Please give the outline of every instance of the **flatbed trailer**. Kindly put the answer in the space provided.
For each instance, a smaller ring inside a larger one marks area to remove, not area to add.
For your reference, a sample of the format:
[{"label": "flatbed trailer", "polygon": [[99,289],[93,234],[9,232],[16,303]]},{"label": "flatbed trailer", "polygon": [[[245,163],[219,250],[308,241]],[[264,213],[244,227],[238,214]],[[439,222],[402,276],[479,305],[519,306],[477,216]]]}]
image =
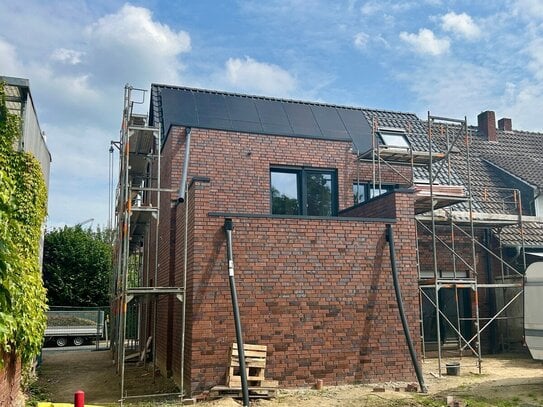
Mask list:
[{"label": "flatbed trailer", "polygon": [[71,343],[75,346],[80,346],[92,340],[98,340],[103,336],[104,330],[104,311],[96,310],[91,311],[47,311],[48,323],[44,336],[45,342],[54,343],[59,347],[63,347]]}]

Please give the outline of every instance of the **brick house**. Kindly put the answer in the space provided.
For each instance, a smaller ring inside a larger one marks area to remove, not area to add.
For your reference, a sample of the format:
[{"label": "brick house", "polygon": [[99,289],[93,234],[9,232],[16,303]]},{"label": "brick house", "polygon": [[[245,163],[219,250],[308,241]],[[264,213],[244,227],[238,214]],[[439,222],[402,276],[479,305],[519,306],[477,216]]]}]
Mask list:
[{"label": "brick house", "polygon": [[[412,337],[418,350],[438,332],[422,293],[431,278],[433,252],[440,252],[439,278],[446,278],[460,255],[432,244],[436,237],[446,238],[450,206],[465,212],[464,173],[461,168],[439,176],[440,191],[427,193],[434,162],[462,161],[463,147],[449,148],[447,134],[454,126],[429,141],[429,124],[413,114],[278,99],[152,84],[148,125],[160,130],[162,143],[160,163],[145,167],[149,185],[158,185],[152,174],[160,174],[160,215],[132,242],[145,255],[141,265],[143,285],[163,287],[182,287],[186,276],[186,311],[183,358],[181,354],[182,311],[173,297],[158,297],[155,310],[149,304],[141,308],[140,337],[150,337],[152,324],[156,324],[156,364],[164,374],[172,376],[191,395],[225,382],[228,363],[228,348],[236,340],[229,292],[224,221],[231,218],[234,224],[233,251],[244,342],[268,345],[267,378],[278,380],[282,386],[307,386],[322,378],[328,384],[415,379],[399,315],[392,280],[389,246],[385,234],[387,225],[392,225],[401,290]],[[499,216],[504,226],[498,229],[478,228],[474,238],[456,236],[455,253],[474,254],[475,263],[491,262],[473,240],[488,239],[503,252],[506,235],[517,236],[511,216],[515,209]],[[465,296],[461,325],[472,326],[473,304],[489,315],[493,307],[474,303],[468,292]],[[487,213],[484,204],[487,192],[473,193],[469,212]],[[477,155],[478,177],[494,179],[494,168]],[[143,207],[157,201],[158,195],[150,189],[141,196]],[[472,141],[484,144],[482,137],[466,127]],[[475,281],[489,283],[489,275],[475,274]],[[471,270],[454,273],[454,278],[468,278]],[[534,216],[536,246],[542,240]],[[493,202],[496,206],[506,194],[504,187]],[[186,194],[180,189],[186,164]],[[434,218],[429,232],[428,213],[433,207]],[[446,314],[446,299],[438,306]],[[420,337],[422,319],[425,339]],[[155,227],[158,234],[147,233]]]}]

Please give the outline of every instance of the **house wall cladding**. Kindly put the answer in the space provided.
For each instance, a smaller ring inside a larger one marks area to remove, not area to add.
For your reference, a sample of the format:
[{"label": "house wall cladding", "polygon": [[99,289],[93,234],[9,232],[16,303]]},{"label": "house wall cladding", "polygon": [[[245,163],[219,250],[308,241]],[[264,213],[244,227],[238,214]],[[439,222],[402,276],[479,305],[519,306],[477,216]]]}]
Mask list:
[{"label": "house wall cladding", "polygon": [[[210,212],[227,212],[259,216],[235,216],[234,251],[238,291],[245,342],[267,344],[269,348],[267,376],[289,386],[312,384],[317,377],[328,383],[403,379],[414,376],[400,322],[392,283],[388,247],[385,237],[385,223],[379,220],[284,218],[270,216],[270,165],[287,165],[338,169],[339,209],[353,205],[352,184],[356,179],[371,181],[371,163],[357,163],[350,149],[350,143],[192,129],[189,180],[196,176],[209,176],[210,183],[194,183],[189,192],[187,315],[185,377],[187,391],[198,392],[224,382],[228,363],[228,349],[235,337],[226,266],[224,216],[209,216]],[[418,303],[415,234],[412,196],[408,194],[393,193],[376,199],[382,201],[383,207],[394,208],[397,255],[405,304],[414,340],[418,343]],[[161,211],[159,267],[160,280],[179,286],[182,280],[184,256],[184,203]],[[169,322],[158,324],[157,359],[159,367],[179,381],[180,367],[180,310],[159,307],[160,318]],[[170,186],[163,183],[163,188],[177,188],[184,154],[184,128],[172,128],[163,150],[163,173],[171,172]],[[402,178],[390,171],[383,174],[383,181],[402,184]]]}]

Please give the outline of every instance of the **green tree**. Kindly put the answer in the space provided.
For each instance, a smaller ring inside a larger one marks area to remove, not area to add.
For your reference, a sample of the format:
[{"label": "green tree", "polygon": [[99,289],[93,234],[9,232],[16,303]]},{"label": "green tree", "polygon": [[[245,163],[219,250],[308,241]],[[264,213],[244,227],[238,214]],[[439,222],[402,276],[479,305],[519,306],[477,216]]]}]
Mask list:
[{"label": "green tree", "polygon": [[43,277],[48,299],[49,305],[54,306],[103,306],[108,304],[108,297],[109,281],[112,269],[111,262],[112,257],[111,234],[107,231],[84,229],[79,226],[70,227],[66,226],[64,228],[54,229],[45,235],[43,266]]}]

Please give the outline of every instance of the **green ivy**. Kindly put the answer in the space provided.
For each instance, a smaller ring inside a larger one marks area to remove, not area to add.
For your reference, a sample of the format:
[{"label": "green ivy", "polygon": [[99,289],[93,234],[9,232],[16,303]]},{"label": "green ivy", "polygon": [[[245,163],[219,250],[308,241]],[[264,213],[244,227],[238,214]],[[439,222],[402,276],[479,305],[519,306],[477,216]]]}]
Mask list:
[{"label": "green ivy", "polygon": [[[39,162],[30,154],[13,150],[20,133],[20,122],[17,116],[10,114],[6,108],[4,86],[0,83],[0,350],[7,353],[14,352],[19,355],[24,363],[31,361],[40,352],[46,323],[46,295],[41,276],[39,261],[39,248],[42,231],[42,226],[46,213],[47,193]],[[0,357],[0,368],[3,361]]]}]

